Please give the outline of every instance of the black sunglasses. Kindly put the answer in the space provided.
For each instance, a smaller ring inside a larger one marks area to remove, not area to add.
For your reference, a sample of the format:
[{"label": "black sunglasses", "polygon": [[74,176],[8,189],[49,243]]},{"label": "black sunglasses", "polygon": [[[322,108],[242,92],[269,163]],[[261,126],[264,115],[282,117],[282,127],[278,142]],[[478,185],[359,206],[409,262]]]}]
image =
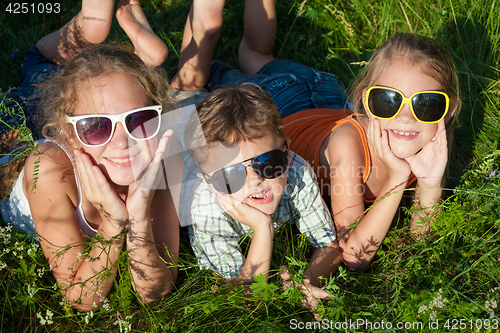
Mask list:
[{"label": "black sunglasses", "polygon": [[[210,184],[219,192],[225,194],[232,194],[240,190],[246,184],[246,168],[251,167],[259,177],[267,179],[274,179],[279,177],[284,174],[288,167],[288,145],[285,141],[286,150],[284,151],[278,149],[267,152],[243,161],[239,163],[217,170],[210,176],[202,172],[204,178],[208,184]],[[247,162],[251,160],[250,165],[245,166],[243,163]]]}]

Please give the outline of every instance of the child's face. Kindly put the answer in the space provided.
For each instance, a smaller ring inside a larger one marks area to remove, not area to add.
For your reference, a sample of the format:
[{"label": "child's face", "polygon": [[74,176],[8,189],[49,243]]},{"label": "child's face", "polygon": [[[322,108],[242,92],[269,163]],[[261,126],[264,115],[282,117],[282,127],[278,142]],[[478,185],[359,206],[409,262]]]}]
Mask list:
[{"label": "child's face", "polygon": [[[435,135],[437,128],[437,123],[431,124],[419,122],[413,115],[409,105],[405,104],[402,109],[396,117],[392,119],[379,119],[381,130],[387,129],[391,149],[395,155],[400,158],[406,158],[414,155],[430,141]],[[400,91],[407,97],[417,92],[424,91],[442,91],[441,85],[438,81],[422,72],[418,66],[414,66],[411,62],[405,59],[394,59],[382,72],[382,74],[375,80],[374,85],[386,87],[394,88]],[[368,116],[372,117],[368,112]]]},{"label": "child's face", "polygon": [[[126,186],[132,184],[135,180],[132,163],[134,170],[143,170],[150,162],[156,150],[157,142],[156,138],[148,140],[133,140],[127,133],[121,123],[117,123],[109,143],[102,146],[95,147],[84,145],[76,137],[71,140],[77,148],[81,148],[93,158],[95,164],[99,166],[107,178],[117,185]],[[136,84],[129,76],[117,72],[91,79],[80,87],[80,96],[73,115],[110,114],[118,114],[138,108],[152,105],[152,101]]]},{"label": "child's face", "polygon": [[[287,181],[287,175],[286,171],[279,177],[272,179],[266,179],[258,176],[252,167],[246,167],[246,181],[242,188],[229,196],[240,202],[245,203],[267,214],[273,214],[275,211],[282,197]],[[230,162],[225,164],[225,168],[254,157],[273,150],[285,150],[285,140],[272,132],[266,131],[261,138],[248,141],[240,141],[238,145],[240,152],[237,157]],[[209,177],[214,173],[209,162],[203,166],[203,170]],[[217,159],[216,154],[211,153],[212,162]],[[245,166],[250,165],[250,161],[244,163]],[[216,193],[220,194],[217,190],[213,189]]]}]

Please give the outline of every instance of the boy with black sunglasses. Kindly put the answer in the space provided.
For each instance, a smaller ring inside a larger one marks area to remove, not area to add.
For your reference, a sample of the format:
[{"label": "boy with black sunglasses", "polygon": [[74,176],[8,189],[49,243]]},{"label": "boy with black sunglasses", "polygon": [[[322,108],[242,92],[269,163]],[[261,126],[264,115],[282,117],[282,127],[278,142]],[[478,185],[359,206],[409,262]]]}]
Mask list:
[{"label": "boy with black sunglasses", "polygon": [[[316,282],[319,276],[327,277],[337,269],[340,259],[332,218],[319,193],[314,174],[306,161],[288,148],[281,119],[274,101],[254,84],[217,90],[211,93],[197,106],[197,110],[187,123],[184,135],[185,144],[191,156],[201,171],[197,176],[205,179],[195,191],[190,209],[189,233],[192,247],[202,267],[218,272],[224,277],[242,282],[252,281],[255,274],[268,274],[272,255],[274,230],[286,223],[295,223],[300,232],[306,234],[311,245],[316,248],[305,274],[312,282]],[[252,239],[245,259],[240,246],[240,240],[251,235]]]}]

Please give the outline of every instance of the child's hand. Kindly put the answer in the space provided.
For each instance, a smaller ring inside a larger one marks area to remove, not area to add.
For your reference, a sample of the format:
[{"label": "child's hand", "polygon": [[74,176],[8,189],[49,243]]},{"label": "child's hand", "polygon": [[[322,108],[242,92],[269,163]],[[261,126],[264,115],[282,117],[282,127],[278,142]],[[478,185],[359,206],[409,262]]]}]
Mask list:
[{"label": "child's hand", "polygon": [[74,153],[79,176],[82,186],[85,198],[93,204],[99,212],[102,218],[107,220],[119,231],[123,230],[128,222],[128,213],[124,202],[116,193],[98,166],[94,165],[92,161],[88,155],[75,148]]},{"label": "child's hand", "polygon": [[283,281],[283,287],[285,290],[294,284],[299,288],[300,288],[305,298],[302,302],[303,306],[310,310],[314,314],[315,320],[321,320],[320,314],[314,312],[314,308],[315,308],[320,304],[318,299],[332,300],[326,291],[311,284],[310,283],[309,279],[304,279],[304,284],[300,284],[295,282],[288,281],[291,277],[287,267],[284,265],[280,267],[280,275]]},{"label": "child's hand", "polygon": [[229,195],[226,195],[216,192],[217,197],[220,204],[224,211],[228,214],[235,220],[250,227],[254,231],[259,228],[263,227],[268,228],[272,224],[272,220],[270,215],[263,212],[258,209],[236,199]]},{"label": "child's hand", "polygon": [[380,130],[380,123],[378,119],[370,117],[369,122],[368,129],[366,134],[369,146],[375,154],[384,164],[386,166],[389,177],[394,177],[396,182],[402,182],[407,180],[411,172],[410,164],[405,160],[395,156],[389,145],[388,130]]},{"label": "child's hand", "polygon": [[441,182],[445,171],[448,159],[448,153],[446,131],[444,123],[444,119],[438,123],[438,127],[434,138],[428,143],[415,155],[405,159],[410,164],[412,173],[418,178],[420,188],[437,188],[441,186]]},{"label": "child's hand", "polygon": [[165,132],[160,140],[153,159],[147,168],[135,182],[129,185],[127,198],[126,201],[126,206],[131,220],[138,221],[149,221],[149,214],[151,201],[154,195],[159,178],[157,176],[160,168],[162,159],[168,144],[169,140],[173,133],[172,129]]}]

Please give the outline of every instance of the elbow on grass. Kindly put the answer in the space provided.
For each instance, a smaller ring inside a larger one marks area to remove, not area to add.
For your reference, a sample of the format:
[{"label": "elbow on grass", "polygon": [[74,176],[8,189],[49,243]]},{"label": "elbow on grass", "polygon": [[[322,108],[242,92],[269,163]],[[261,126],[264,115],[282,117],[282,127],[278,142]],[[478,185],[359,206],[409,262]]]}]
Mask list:
[{"label": "elbow on grass", "polygon": [[359,271],[363,270],[368,267],[371,262],[371,261],[368,260],[364,261],[344,261],[347,267],[350,271]]}]

